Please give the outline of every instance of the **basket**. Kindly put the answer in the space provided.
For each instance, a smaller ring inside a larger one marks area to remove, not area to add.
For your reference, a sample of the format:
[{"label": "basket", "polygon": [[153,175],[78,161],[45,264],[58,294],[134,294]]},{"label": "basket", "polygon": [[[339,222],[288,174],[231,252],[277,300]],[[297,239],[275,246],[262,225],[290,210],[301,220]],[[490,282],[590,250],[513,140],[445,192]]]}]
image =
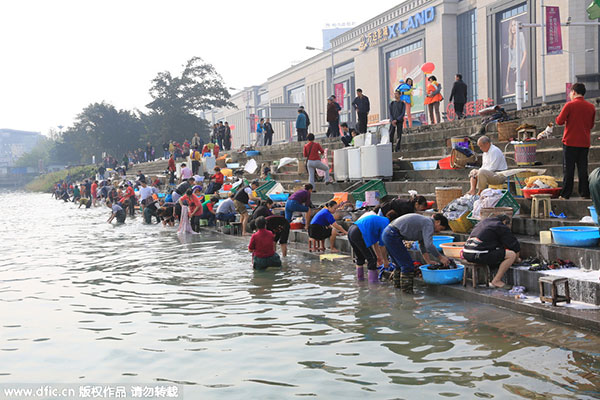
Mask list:
[{"label": "basket", "polygon": [[524,196],[523,189],[527,187],[526,186],[525,180],[530,177],[533,176],[537,175],[536,173],[532,172],[521,172],[515,175],[514,174],[515,188],[515,192],[517,197],[522,197]]},{"label": "basket", "polygon": [[277,183],[276,181],[269,181],[256,189],[255,191],[258,197],[262,199],[262,200],[266,200],[269,198],[267,194]]},{"label": "basket", "polygon": [[511,140],[516,137],[516,131],[520,124],[518,121],[507,121],[503,122],[498,122],[497,124],[498,136],[498,140],[502,142],[512,141]]},{"label": "basket", "polygon": [[371,180],[354,191],[353,190],[352,195],[353,199],[358,201],[365,202],[365,191],[378,191],[380,199],[388,195],[384,183],[382,180]]},{"label": "basket", "polygon": [[454,233],[469,233],[473,227],[473,225],[467,218],[470,212],[466,211],[462,216],[455,220],[449,220],[449,226]]},{"label": "basket", "polygon": [[459,198],[463,195],[462,188],[458,187],[435,187],[436,198],[437,208],[439,210],[443,210],[446,206],[449,203],[453,200]]},{"label": "basket", "polygon": [[[494,208],[508,208],[512,209],[513,216],[519,212],[520,208],[518,203],[511,194],[508,190],[503,191],[503,195]],[[481,220],[473,218],[472,212],[466,217],[474,226]],[[506,214],[508,211],[498,212],[497,214]]]},{"label": "basket", "polygon": [[536,160],[536,151],[537,143],[533,142],[534,143],[528,143],[516,144],[514,145],[515,151],[515,160],[517,165],[521,166],[534,165]]},{"label": "basket", "polygon": [[460,169],[465,168],[467,164],[474,164],[477,160],[477,156],[475,153],[469,157],[459,151],[455,149],[452,149],[450,159],[451,167]]}]

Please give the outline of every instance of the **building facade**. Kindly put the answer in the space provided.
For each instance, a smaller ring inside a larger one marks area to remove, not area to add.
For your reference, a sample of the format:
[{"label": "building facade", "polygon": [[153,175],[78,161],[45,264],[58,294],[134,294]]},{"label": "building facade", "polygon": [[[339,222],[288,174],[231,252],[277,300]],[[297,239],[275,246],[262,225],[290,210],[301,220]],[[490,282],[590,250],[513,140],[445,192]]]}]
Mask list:
[{"label": "building facade", "polygon": [[[436,66],[433,73],[442,85],[442,108],[448,120],[454,118],[453,107],[448,101],[455,76],[459,72],[467,84],[469,102],[465,110],[468,115],[475,115],[479,109],[491,104],[504,104],[508,108],[514,107],[515,95],[516,67],[520,68],[521,79],[526,82],[524,107],[542,104],[542,91],[545,86],[547,102],[564,101],[570,83],[576,81],[585,82],[592,94],[598,94],[600,29],[596,26],[563,26],[561,30],[564,51],[560,54],[546,55],[546,80],[542,79],[542,31],[540,27],[527,27],[517,32],[515,23],[540,24],[542,16],[541,0],[408,0],[332,39],[332,49],[318,54],[269,78],[266,83],[248,89],[233,97],[238,109],[218,110],[219,119],[247,121],[237,123],[233,141],[236,146],[247,143],[252,131],[251,123],[252,115],[260,116],[263,105],[277,103],[296,103],[304,106],[311,119],[310,132],[321,134],[326,131],[326,97],[335,93],[342,108],[340,120],[353,126],[357,119],[350,105],[358,87],[369,97],[371,106],[369,122],[375,123],[388,118],[388,104],[399,81],[410,77],[414,80],[413,119],[426,124],[424,109],[425,75],[420,69],[428,61]],[[559,6],[561,22],[588,22],[585,0],[544,0],[544,6]],[[274,122],[275,131],[274,142],[295,140],[294,122]],[[517,40],[522,49],[520,61],[516,54]]]}]

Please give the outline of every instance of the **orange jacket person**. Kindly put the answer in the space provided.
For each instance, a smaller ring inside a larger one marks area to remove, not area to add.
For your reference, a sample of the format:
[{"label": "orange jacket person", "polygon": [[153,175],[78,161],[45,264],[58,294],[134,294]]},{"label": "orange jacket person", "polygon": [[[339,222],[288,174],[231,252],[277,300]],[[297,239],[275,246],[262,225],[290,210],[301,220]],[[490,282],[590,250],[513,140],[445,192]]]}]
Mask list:
[{"label": "orange jacket person", "polygon": [[[442,85],[438,83],[436,77],[432,75],[428,79],[428,83],[426,87],[426,97],[423,104],[427,105],[429,110],[430,124],[435,124],[441,122],[440,110],[440,103],[443,99],[443,96],[441,94]],[[434,120],[434,113],[436,118]]]}]

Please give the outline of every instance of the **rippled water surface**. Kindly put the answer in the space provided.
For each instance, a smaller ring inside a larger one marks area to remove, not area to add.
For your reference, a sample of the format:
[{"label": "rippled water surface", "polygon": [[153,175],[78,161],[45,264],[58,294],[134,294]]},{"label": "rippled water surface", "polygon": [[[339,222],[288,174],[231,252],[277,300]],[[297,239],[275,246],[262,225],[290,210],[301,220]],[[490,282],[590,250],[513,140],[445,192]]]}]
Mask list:
[{"label": "rippled water surface", "polygon": [[583,399],[600,397],[599,360],[600,341],[596,335],[515,312],[428,295],[422,288],[408,298],[386,285],[357,284],[350,263],[321,263],[298,253],[290,255],[281,271],[253,272],[245,242],[209,233],[182,241],[172,228],[143,225],[140,216],[119,227],[107,224],[108,208],[83,209],[51,199],[49,195],[1,192],[0,203],[8,209],[0,229],[4,241],[0,261],[0,384],[19,382],[111,383],[176,382],[185,385],[185,399],[216,398],[289,398],[293,397],[402,399],[465,398]]}]

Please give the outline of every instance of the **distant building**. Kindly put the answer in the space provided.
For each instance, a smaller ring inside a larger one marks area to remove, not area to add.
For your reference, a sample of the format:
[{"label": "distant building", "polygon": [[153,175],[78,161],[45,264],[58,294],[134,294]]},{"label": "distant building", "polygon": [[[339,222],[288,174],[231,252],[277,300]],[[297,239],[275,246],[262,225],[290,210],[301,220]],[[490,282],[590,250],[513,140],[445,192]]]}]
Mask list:
[{"label": "distant building", "polygon": [[24,154],[32,150],[42,136],[40,132],[34,132],[9,129],[0,129],[0,167],[12,167],[18,158],[19,158]]},{"label": "distant building", "polygon": [[349,23],[348,26],[339,27],[335,24],[334,23],[334,27],[329,28],[329,27],[322,30],[323,48],[325,50],[331,49],[331,40],[336,37],[346,32],[352,28]]}]

